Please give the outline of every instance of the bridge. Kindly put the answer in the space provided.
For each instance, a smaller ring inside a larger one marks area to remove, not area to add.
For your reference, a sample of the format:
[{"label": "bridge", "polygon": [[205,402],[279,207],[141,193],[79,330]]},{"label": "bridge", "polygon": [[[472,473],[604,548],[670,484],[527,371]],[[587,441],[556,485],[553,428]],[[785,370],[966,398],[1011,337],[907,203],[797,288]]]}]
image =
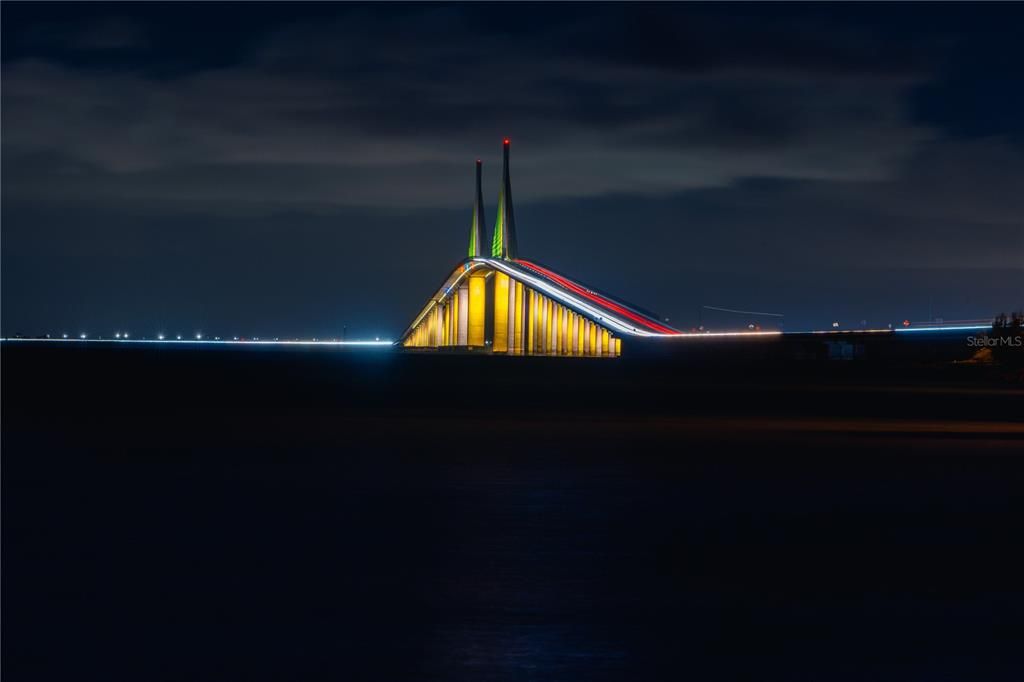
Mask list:
[{"label": "bridge", "polygon": [[730,332],[691,334],[671,328],[656,315],[613,296],[594,289],[531,260],[519,258],[509,170],[510,139],[503,142],[503,172],[489,254],[485,253],[484,212],[480,159],[476,163],[476,188],[467,257],[454,268],[398,340],[405,349],[463,349],[510,355],[546,355],[615,357],[621,354],[623,338],[681,338],[695,336],[760,336],[781,334],[776,331]]}]

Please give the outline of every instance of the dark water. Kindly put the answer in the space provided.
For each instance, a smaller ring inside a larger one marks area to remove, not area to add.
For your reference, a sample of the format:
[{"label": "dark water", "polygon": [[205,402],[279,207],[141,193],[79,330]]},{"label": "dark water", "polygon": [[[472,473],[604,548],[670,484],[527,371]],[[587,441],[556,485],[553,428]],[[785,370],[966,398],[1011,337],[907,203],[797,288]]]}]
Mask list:
[{"label": "dark water", "polygon": [[1024,616],[1022,395],[985,376],[826,368],[724,371],[646,363],[243,351],[3,348],[3,672],[7,680],[343,679],[348,680],[1020,680]]}]

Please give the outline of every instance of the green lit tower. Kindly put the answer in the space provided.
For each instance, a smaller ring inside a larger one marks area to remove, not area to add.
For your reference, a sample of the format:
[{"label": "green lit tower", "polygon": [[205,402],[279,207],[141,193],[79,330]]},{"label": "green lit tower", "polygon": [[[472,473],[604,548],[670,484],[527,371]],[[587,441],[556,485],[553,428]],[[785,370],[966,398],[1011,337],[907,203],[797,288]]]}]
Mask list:
[{"label": "green lit tower", "polygon": [[503,178],[498,200],[497,216],[493,234],[491,257],[513,260],[518,257],[516,234],[509,171],[509,162],[510,140],[506,137],[503,142]]},{"label": "green lit tower", "polygon": [[483,200],[482,197],[482,162],[478,159],[476,162],[476,190],[475,201],[473,211],[468,253],[468,257],[472,258],[485,256],[484,247],[484,227],[485,221]]}]

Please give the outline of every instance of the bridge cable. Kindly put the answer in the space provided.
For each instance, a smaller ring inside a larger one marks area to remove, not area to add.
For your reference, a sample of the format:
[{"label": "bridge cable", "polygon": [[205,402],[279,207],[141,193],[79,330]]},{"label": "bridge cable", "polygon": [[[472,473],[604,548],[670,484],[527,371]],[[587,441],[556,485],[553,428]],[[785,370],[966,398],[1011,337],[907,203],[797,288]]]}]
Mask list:
[{"label": "bridge cable", "polygon": [[753,311],[737,310],[713,306],[703,305],[702,308],[707,309],[731,313],[755,315],[775,317],[784,318],[785,314]]}]

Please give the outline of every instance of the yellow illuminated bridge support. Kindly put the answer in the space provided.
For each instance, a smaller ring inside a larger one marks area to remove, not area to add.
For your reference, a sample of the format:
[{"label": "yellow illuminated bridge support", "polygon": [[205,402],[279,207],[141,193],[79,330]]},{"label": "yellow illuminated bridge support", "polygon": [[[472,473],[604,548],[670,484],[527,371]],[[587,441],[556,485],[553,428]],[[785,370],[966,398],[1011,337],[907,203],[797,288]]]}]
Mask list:
[{"label": "yellow illuminated bridge support", "polygon": [[615,357],[621,354],[621,340],[608,329],[578,311],[565,306],[509,275],[481,264],[462,264],[435,298],[431,300],[402,340],[403,347],[417,349],[480,351],[504,355],[551,355],[577,357]]}]

